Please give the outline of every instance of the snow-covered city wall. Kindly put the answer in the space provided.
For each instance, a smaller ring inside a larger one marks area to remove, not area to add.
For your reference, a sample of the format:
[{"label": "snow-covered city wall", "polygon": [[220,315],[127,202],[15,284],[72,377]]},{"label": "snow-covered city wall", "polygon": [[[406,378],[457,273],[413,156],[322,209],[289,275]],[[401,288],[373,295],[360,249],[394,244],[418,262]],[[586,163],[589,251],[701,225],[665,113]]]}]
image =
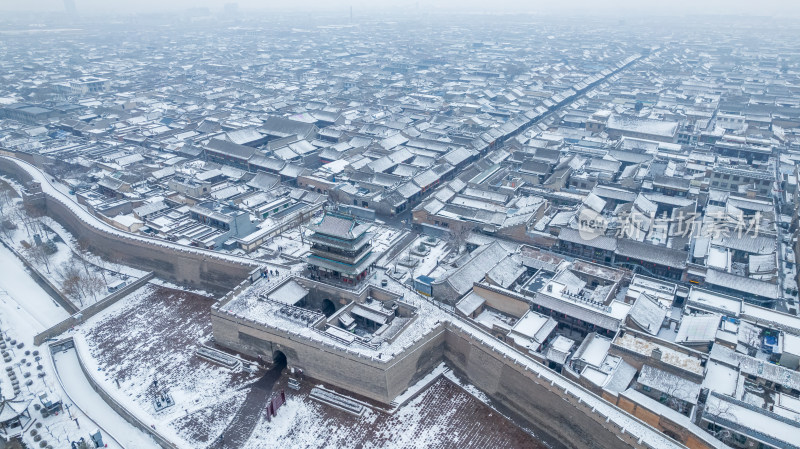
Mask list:
[{"label": "snow-covered city wall", "polygon": [[274,266],[246,258],[224,254],[121,231],[109,225],[87,211],[66,194],[51,184],[49,177],[34,166],[22,160],[0,156],[0,172],[16,179],[22,183],[35,182],[39,184],[44,195],[47,214],[60,223],[80,241],[86,242],[92,251],[110,260],[119,261],[139,269],[154,272],[157,277],[193,288],[202,289],[214,292],[226,292],[251,275],[251,271],[263,265],[269,265],[273,268],[286,268],[278,265]]},{"label": "snow-covered city wall", "polygon": [[513,411],[531,424],[538,436],[546,440],[562,442],[566,447],[585,448],[678,448],[683,446],[631,415],[562,376],[529,359],[502,343],[466,324],[452,323],[447,327],[445,351],[445,358],[456,371],[461,373],[475,386],[506,408]]},{"label": "snow-covered city wall", "polygon": [[138,289],[151,280],[154,276],[152,272],[111,294],[102,300],[89,306],[80,312],[75,314],[38,334],[34,338],[34,344],[38,346],[47,340],[63,333],[75,326],[85,321]]},{"label": "snow-covered city wall", "polygon": [[[74,351],[81,371],[89,385],[97,394],[103,402],[133,427],[132,429],[116,428],[115,431],[125,433],[135,432],[137,430],[153,439],[161,447],[167,449],[176,449],[177,447],[174,443],[170,441],[153,428],[147,425],[138,418],[129,410],[124,406],[115,400],[114,397],[104,390],[100,384],[94,379],[93,375],[87,368],[80,350],[73,339],[73,336],[55,343],[51,347],[51,353],[53,347],[63,350],[62,348],[73,348],[69,350]],[[127,435],[129,440],[131,435]],[[74,376],[75,372],[70,374]]]}]

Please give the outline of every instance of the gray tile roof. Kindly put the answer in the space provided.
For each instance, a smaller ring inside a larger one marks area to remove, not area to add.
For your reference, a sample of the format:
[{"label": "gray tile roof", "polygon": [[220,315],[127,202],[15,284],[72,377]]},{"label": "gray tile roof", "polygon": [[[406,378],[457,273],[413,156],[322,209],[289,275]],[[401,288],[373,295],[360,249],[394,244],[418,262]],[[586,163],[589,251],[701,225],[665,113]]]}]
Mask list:
[{"label": "gray tile roof", "polygon": [[206,151],[233,157],[240,159],[248,159],[257,153],[254,148],[241,145],[228,141],[215,138],[209,141],[205,147]]},{"label": "gray tile roof", "polygon": [[637,325],[642,329],[652,335],[656,335],[659,331],[666,315],[668,311],[663,308],[653,299],[648,295],[644,293],[640,293],[629,313],[629,316],[633,321]]}]

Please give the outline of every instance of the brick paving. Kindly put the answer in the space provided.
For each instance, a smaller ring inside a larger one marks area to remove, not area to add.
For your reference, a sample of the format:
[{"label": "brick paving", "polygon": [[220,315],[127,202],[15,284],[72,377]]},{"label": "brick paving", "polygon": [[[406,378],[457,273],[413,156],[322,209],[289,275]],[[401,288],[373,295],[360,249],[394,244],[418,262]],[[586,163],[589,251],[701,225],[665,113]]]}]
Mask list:
[{"label": "brick paving", "polygon": [[163,425],[174,428],[192,447],[205,447],[217,438],[245,400],[252,384],[264,373],[252,375],[244,371],[233,372],[194,355],[199,345],[211,335],[210,313],[214,300],[195,293],[152,284],[148,284],[126,298],[109,313],[104,312],[90,325],[85,327],[85,334],[92,355],[103,368],[104,374],[112,388],[121,388],[147,413],[155,414],[150,401],[151,383],[155,377],[159,380],[159,384],[179,393],[176,406],[157,414]]},{"label": "brick paving", "polygon": [[[547,447],[533,436],[447,379],[441,377],[429,387],[392,414],[374,409],[359,417],[318,402],[308,397],[311,386],[319,384],[312,380],[305,382],[299,393],[286,389],[288,401],[286,409],[278,409],[278,416],[271,424],[262,420],[244,448],[259,448],[270,442],[280,447],[307,449],[322,447],[329,448],[402,448],[462,449],[507,448],[543,449]],[[284,388],[285,378],[275,388]],[[279,418],[283,418],[286,422],[279,424]]]},{"label": "brick paving", "polygon": [[260,416],[265,413],[265,408],[269,399],[271,398],[274,386],[279,379],[286,365],[284,359],[283,363],[278,364],[271,369],[251,387],[242,405],[227,428],[223,432],[208,448],[215,449],[229,449],[239,448],[247,441],[254,429]]}]

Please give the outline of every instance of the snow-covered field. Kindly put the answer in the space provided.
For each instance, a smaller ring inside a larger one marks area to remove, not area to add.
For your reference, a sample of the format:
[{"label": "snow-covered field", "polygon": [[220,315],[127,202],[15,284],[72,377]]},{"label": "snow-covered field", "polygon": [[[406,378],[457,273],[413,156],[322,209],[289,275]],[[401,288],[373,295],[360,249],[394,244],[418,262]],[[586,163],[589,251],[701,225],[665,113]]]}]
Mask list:
[{"label": "snow-covered field", "polygon": [[[244,446],[245,449],[256,449],[275,446],[297,449],[330,448],[526,448],[534,449],[546,447],[505,418],[446,378],[441,377],[392,414],[368,408],[363,416],[358,417],[317,402],[309,397],[308,393],[313,385],[304,385],[298,393],[286,388],[287,401],[278,411],[277,416],[270,421],[263,415],[250,438]],[[278,387],[285,388],[285,378]]]},{"label": "snow-covered field", "polygon": [[[90,432],[99,426],[94,421],[72,405],[55,377],[55,371],[46,352],[47,346],[33,347],[34,335],[67,317],[67,312],[56,303],[29,275],[20,261],[4,247],[0,246],[0,258],[3,262],[3,268],[0,272],[0,326],[12,361],[3,363],[3,367],[11,367],[20,382],[20,393],[14,399],[33,401],[29,411],[36,422],[26,429],[23,440],[31,447],[39,447],[30,432],[34,428],[44,440],[56,447],[69,447],[70,441],[76,441],[82,437],[87,439]],[[63,400],[64,404],[70,406],[69,414],[64,412],[45,418],[32,406],[39,401],[34,396],[40,392],[50,392]],[[5,397],[10,398],[14,396],[10,377],[5,369],[0,371],[0,386]],[[25,385],[29,379],[32,385]],[[31,373],[26,378],[25,373]],[[77,423],[71,418],[77,418]]]},{"label": "snow-covered field", "polygon": [[15,328],[25,328],[25,334],[31,333],[31,343],[33,334],[40,332],[65,319],[69,316],[68,312],[61,307],[30,277],[21,261],[4,246],[0,245],[0,258],[3,268],[0,272],[0,300],[12,307],[24,310],[27,315],[26,319],[10,323]]},{"label": "snow-covered field", "polygon": [[[214,301],[205,296],[152,284],[148,284],[84,323],[77,329],[76,345],[90,371],[107,392],[148,425],[154,425],[159,433],[181,447],[192,448],[203,447],[219,435],[232,418],[247,393],[241,388],[258,379],[258,375],[242,371],[234,372],[195,356],[196,348],[211,337],[210,308]],[[176,405],[157,412],[152,404],[153,380],[158,380],[158,387],[167,388]]]}]

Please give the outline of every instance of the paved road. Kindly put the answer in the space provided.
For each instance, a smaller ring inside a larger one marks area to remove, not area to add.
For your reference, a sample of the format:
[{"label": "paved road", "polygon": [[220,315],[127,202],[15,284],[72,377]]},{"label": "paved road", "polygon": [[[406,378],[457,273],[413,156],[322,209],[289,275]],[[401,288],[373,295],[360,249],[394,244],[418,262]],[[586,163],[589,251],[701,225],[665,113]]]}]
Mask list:
[{"label": "paved road", "polygon": [[286,366],[286,360],[282,359],[275,364],[263,377],[253,384],[243,403],[226,429],[208,448],[213,449],[238,449],[248,440],[261,415],[266,412],[267,402],[270,398],[275,384]]},{"label": "paved road", "polygon": [[[60,383],[63,387],[68,399],[74,403],[82,413],[87,415],[93,422],[83,424],[84,427],[96,425],[100,427],[108,447],[114,448],[137,449],[159,449],[159,445],[152,437],[133,425],[124,418],[114,409],[95,391],[81,367],[76,349],[73,348],[53,354],[52,358]],[[72,414],[76,413],[73,407]]]}]

